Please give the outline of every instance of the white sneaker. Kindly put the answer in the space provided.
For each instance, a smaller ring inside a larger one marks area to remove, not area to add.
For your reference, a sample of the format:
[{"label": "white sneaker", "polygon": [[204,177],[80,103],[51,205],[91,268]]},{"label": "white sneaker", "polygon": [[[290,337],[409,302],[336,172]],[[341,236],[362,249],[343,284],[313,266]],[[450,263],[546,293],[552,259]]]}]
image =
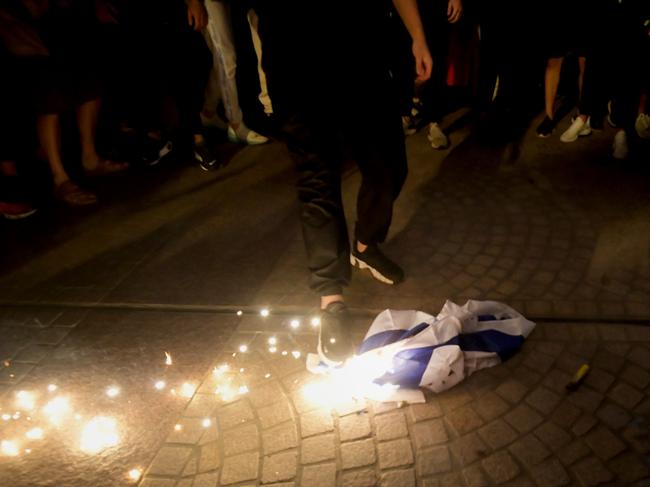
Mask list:
[{"label": "white sneaker", "polygon": [[203,127],[214,128],[220,130],[226,130],[228,124],[223,120],[215,113],[211,117],[207,117],[201,112],[200,116]]},{"label": "white sneaker", "polygon": [[614,139],[613,148],[613,157],[620,160],[625,159],[628,155],[629,151],[627,143],[627,139],[626,134],[624,130],[619,130],[616,134]]},{"label": "white sneaker", "polygon": [[589,117],[585,122],[581,117],[576,117],[573,121],[569,128],[561,135],[560,140],[566,143],[572,142],[576,140],[581,136],[586,136],[591,134],[590,119]]},{"label": "white sneaker", "polygon": [[635,128],[639,137],[645,139],[650,138],[650,115],[644,113],[638,114],[635,124]]},{"label": "white sneaker", "polygon": [[241,125],[237,133],[229,124],[228,129],[228,138],[231,142],[236,143],[244,143],[248,145],[258,145],[263,144],[268,142],[270,140],[268,138],[242,125]]},{"label": "white sneaker", "polygon": [[443,132],[437,123],[430,123],[429,127],[428,140],[430,141],[432,148],[437,149],[446,149],[449,145],[449,141],[447,136]]}]

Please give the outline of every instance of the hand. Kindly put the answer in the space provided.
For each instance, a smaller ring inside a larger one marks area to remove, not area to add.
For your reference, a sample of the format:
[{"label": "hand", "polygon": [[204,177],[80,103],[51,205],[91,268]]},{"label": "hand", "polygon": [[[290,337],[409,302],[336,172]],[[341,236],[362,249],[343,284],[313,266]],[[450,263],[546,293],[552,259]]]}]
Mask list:
[{"label": "hand", "polygon": [[448,3],[447,15],[448,17],[448,22],[452,24],[457,22],[460,18],[462,14],[462,0],[449,0]]},{"label": "hand", "polygon": [[413,41],[412,51],[415,59],[417,77],[416,78],[416,83],[421,83],[429,79],[431,75],[433,63],[432,58],[425,40],[421,41]]},{"label": "hand", "polygon": [[188,23],[195,31],[199,31],[203,30],[206,26],[208,21],[208,17],[206,9],[201,0],[189,0],[187,4],[187,11]]}]

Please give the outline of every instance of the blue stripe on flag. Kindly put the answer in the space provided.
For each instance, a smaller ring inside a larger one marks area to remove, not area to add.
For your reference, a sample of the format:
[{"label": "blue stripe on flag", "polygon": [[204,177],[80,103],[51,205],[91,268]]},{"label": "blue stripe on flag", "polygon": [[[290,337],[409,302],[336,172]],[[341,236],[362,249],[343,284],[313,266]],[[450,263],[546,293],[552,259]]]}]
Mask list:
[{"label": "blue stripe on flag", "polygon": [[412,328],[408,329],[397,329],[380,332],[365,339],[360,345],[358,353],[361,354],[369,351],[416,335],[428,327],[429,323],[423,322]]},{"label": "blue stripe on flag", "polygon": [[443,343],[426,347],[404,350],[394,355],[393,362],[393,373],[388,373],[374,381],[379,384],[392,383],[408,388],[414,388],[419,387],[422,377],[428,365],[434,350],[439,347],[457,345],[464,353],[469,351],[495,353],[504,361],[511,357],[520,348],[524,341],[524,337],[520,335],[511,335],[495,330],[484,330],[475,333],[458,335]]}]

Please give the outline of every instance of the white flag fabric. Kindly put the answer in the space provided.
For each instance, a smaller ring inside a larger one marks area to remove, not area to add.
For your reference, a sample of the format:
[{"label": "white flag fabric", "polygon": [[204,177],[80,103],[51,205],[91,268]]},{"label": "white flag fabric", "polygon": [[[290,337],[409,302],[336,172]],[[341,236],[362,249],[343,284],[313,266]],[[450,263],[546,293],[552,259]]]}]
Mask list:
[{"label": "white flag fabric", "polygon": [[[514,355],[534,328],[535,324],[507,305],[494,301],[476,301],[470,300],[462,307],[448,300],[436,317],[420,311],[399,311],[387,309],[375,318],[357,352],[360,359],[366,356],[383,356],[388,365],[373,381],[379,385],[389,384],[410,390],[422,387],[438,393],[449,389],[478,370],[496,365]],[[313,357],[308,362],[308,369],[322,373],[322,364],[317,365]]]}]

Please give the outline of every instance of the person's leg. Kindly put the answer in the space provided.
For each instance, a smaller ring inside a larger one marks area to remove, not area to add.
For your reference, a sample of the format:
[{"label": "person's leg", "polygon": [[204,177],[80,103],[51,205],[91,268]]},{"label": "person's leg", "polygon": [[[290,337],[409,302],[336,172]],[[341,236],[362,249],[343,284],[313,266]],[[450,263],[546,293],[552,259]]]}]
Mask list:
[{"label": "person's leg", "polygon": [[552,120],[554,118],[555,110],[555,103],[560,77],[561,69],[563,61],[563,57],[548,58],[544,80],[545,104],[545,113],[548,118]]},{"label": "person's leg", "polygon": [[70,179],[63,165],[61,154],[61,146],[60,123],[58,114],[44,114],[37,117],[37,134],[40,147],[49,165],[52,174],[54,185],[58,186]]},{"label": "person's leg", "polygon": [[268,88],[266,74],[263,68],[262,61],[262,45],[258,30],[259,28],[259,19],[254,9],[250,9],[247,16],[251,32],[252,39],[258,62],[257,66],[259,79],[261,90],[258,97],[261,104],[263,105],[265,114],[269,115],[273,114],[273,107],[271,99],[268,92]]}]

